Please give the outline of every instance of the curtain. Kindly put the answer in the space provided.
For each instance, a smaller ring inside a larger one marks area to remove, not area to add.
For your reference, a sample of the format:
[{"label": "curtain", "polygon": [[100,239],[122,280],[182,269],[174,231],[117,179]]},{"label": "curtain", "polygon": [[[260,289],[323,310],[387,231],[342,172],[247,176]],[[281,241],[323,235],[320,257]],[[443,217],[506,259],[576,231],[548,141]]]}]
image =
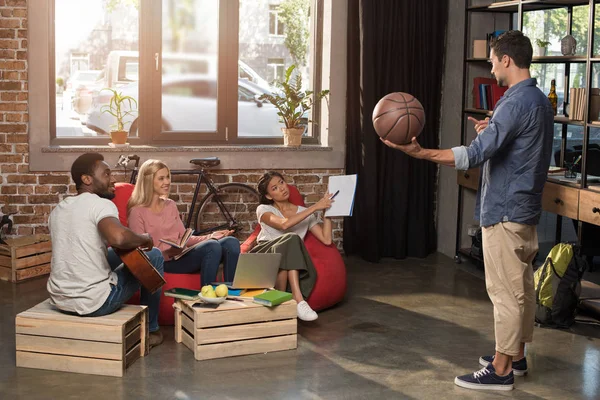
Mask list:
[{"label": "curtain", "polygon": [[392,92],[407,92],[417,97],[425,109],[427,123],[417,141],[425,148],[437,148],[441,103],[441,97],[448,5],[447,0],[348,0],[348,53],[346,139],[346,170],[348,174],[358,174],[358,183],[353,216],[344,220],[344,249],[347,254],[357,254],[369,261],[377,261],[383,257],[403,258],[408,257],[424,257],[436,250],[435,212],[437,167],[434,163],[414,159],[381,143],[373,127],[371,114],[380,97]]}]

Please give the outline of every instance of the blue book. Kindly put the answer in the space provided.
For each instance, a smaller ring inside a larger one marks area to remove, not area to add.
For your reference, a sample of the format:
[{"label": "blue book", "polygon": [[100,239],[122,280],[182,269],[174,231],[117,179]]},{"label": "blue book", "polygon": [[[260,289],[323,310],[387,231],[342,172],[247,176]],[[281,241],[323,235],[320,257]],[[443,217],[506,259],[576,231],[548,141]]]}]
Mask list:
[{"label": "blue book", "polygon": [[[234,289],[228,288],[228,295],[233,296],[239,296],[242,292],[245,289]],[[213,289],[216,289],[217,286],[221,284],[222,283],[216,284],[213,283],[212,285]]]}]

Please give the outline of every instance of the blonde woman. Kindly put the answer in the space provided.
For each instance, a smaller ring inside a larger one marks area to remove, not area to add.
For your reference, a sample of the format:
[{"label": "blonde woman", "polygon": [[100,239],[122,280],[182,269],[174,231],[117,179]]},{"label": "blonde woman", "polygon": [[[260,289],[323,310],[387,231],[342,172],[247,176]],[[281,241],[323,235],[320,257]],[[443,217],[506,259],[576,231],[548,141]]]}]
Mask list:
[{"label": "blonde woman", "polygon": [[201,275],[201,282],[203,286],[215,281],[219,265],[223,261],[225,281],[233,281],[236,267],[240,252],[240,245],[238,240],[230,236],[234,231],[217,231],[209,235],[199,236],[192,236],[187,243],[188,247],[202,242],[176,261],[172,258],[183,251],[158,240],[163,239],[178,241],[185,232],[185,228],[181,220],[178,209],[174,201],[168,198],[171,181],[171,175],[170,170],[166,164],[158,160],[147,160],[140,168],[136,185],[128,204],[128,223],[131,230],[140,233],[149,233],[153,238],[155,247],[161,250],[165,261],[164,266],[165,272],[174,273],[194,273],[200,271]]}]

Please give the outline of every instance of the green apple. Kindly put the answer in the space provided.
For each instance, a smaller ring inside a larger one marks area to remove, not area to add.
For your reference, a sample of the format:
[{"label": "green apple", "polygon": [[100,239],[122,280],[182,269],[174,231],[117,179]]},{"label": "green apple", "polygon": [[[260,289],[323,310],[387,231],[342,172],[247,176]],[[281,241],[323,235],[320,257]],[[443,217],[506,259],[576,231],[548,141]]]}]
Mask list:
[{"label": "green apple", "polygon": [[215,292],[218,297],[226,297],[228,294],[228,289],[226,285],[224,284],[220,284],[220,285],[216,287]]}]

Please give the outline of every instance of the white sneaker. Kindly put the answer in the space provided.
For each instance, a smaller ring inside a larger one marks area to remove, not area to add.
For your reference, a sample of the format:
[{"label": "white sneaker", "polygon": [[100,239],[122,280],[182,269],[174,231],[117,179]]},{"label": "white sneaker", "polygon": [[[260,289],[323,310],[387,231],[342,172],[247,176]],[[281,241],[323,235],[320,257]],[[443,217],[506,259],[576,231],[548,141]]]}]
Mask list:
[{"label": "white sneaker", "polygon": [[297,314],[298,318],[304,321],[313,321],[317,319],[318,317],[317,313],[311,309],[311,308],[306,301],[301,301],[301,302],[297,304]]}]

